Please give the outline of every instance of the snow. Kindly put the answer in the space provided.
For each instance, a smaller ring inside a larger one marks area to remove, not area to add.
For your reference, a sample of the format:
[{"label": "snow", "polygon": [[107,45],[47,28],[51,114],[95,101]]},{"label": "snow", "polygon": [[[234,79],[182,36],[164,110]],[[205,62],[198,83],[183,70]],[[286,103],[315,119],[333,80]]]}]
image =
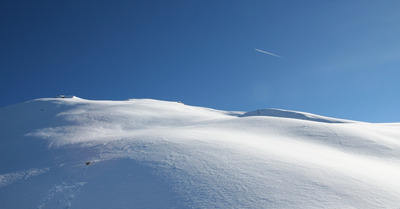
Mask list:
[{"label": "snow", "polygon": [[25,179],[25,180],[31,177],[33,177],[44,173],[50,170],[47,168],[43,168],[45,169],[31,169],[23,171],[16,172],[0,175],[0,187],[2,187],[12,183],[18,180]]},{"label": "snow", "polygon": [[353,122],[348,120],[338,119],[307,113],[295,111],[283,110],[279,109],[275,109],[269,108],[271,109],[262,109],[255,111],[249,112],[242,115],[242,117],[253,116],[267,116],[278,117],[289,118],[307,120],[320,122],[331,123],[340,123]]},{"label": "snow", "polygon": [[230,112],[186,105],[180,102],[171,102],[146,99],[134,99],[122,101],[94,101],[73,97],[38,99],[10,106],[0,109],[0,204],[2,208],[197,208],[400,208],[400,200],[400,123],[375,124],[331,118],[308,113],[275,109],[262,109],[250,112]]}]

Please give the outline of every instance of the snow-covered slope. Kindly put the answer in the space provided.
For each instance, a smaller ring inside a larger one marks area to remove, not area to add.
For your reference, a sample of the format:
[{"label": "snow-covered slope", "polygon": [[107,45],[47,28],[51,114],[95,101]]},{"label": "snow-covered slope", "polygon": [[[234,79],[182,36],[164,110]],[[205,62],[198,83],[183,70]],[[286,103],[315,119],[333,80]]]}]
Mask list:
[{"label": "snow-covered slope", "polygon": [[321,116],[313,114],[295,111],[291,111],[278,109],[260,109],[260,110],[248,112],[240,116],[243,116],[241,117],[254,116],[265,116],[278,117],[289,118],[305,120],[306,120],[329,123],[341,123],[352,122],[352,121]]},{"label": "snow-covered slope", "polygon": [[268,109],[246,113],[242,112],[229,112],[191,106],[176,102],[169,102],[146,99],[136,99],[124,101],[92,101],[75,98],[38,99],[0,109],[0,208],[7,208],[400,208],[400,124],[373,124],[329,118],[306,113],[272,109]]}]

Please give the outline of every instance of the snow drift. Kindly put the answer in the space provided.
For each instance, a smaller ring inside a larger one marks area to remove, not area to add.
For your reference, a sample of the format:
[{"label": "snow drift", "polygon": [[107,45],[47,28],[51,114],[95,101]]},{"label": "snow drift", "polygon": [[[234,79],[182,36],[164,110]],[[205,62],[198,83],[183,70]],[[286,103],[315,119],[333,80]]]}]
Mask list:
[{"label": "snow drift", "polygon": [[75,97],[69,98],[38,99],[0,109],[0,208],[7,208],[400,208],[400,124],[374,124],[330,118],[307,113],[273,109],[264,109],[252,112],[230,112],[186,105],[178,102],[170,102],[145,99],[135,99],[124,101],[91,101]]}]

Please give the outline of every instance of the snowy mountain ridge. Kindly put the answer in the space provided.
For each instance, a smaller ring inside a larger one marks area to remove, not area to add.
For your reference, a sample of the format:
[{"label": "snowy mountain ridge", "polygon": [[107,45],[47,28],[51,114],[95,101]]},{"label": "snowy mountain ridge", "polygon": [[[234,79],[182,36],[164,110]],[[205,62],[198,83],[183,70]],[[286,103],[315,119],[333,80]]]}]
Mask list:
[{"label": "snowy mountain ridge", "polygon": [[122,101],[92,101],[76,97],[38,99],[6,107],[0,109],[0,207],[5,208],[245,208],[400,208],[400,184],[397,179],[400,174],[400,124],[375,124],[338,119],[300,112],[275,109],[262,109],[250,112],[225,111],[187,105],[180,102],[171,102],[148,99],[133,99]]},{"label": "snowy mountain ridge", "polygon": [[314,121],[318,122],[333,123],[341,123],[356,122],[354,121],[346,120],[327,117],[304,112],[294,111],[279,109],[271,108],[267,108],[269,109],[260,109],[256,111],[247,112],[241,115],[241,117],[254,116],[264,116],[279,117],[297,119]]}]

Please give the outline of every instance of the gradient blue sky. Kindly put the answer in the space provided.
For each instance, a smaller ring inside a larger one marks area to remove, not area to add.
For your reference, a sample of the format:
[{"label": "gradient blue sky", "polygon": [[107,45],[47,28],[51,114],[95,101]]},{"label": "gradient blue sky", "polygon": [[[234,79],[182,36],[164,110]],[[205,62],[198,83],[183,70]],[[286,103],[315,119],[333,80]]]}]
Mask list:
[{"label": "gradient blue sky", "polygon": [[[0,107],[40,97],[52,97],[58,94],[67,94],[89,99],[121,100],[131,98],[149,98],[165,100],[177,100],[192,105],[209,107],[218,109],[250,111],[262,108],[278,108],[302,111],[334,117],[371,122],[400,122],[400,1],[354,0],[316,1],[266,1],[192,1],[188,0],[176,1],[104,1],[98,0],[34,1],[2,0],[0,6]],[[280,58],[254,50],[259,49],[281,56]]]}]

